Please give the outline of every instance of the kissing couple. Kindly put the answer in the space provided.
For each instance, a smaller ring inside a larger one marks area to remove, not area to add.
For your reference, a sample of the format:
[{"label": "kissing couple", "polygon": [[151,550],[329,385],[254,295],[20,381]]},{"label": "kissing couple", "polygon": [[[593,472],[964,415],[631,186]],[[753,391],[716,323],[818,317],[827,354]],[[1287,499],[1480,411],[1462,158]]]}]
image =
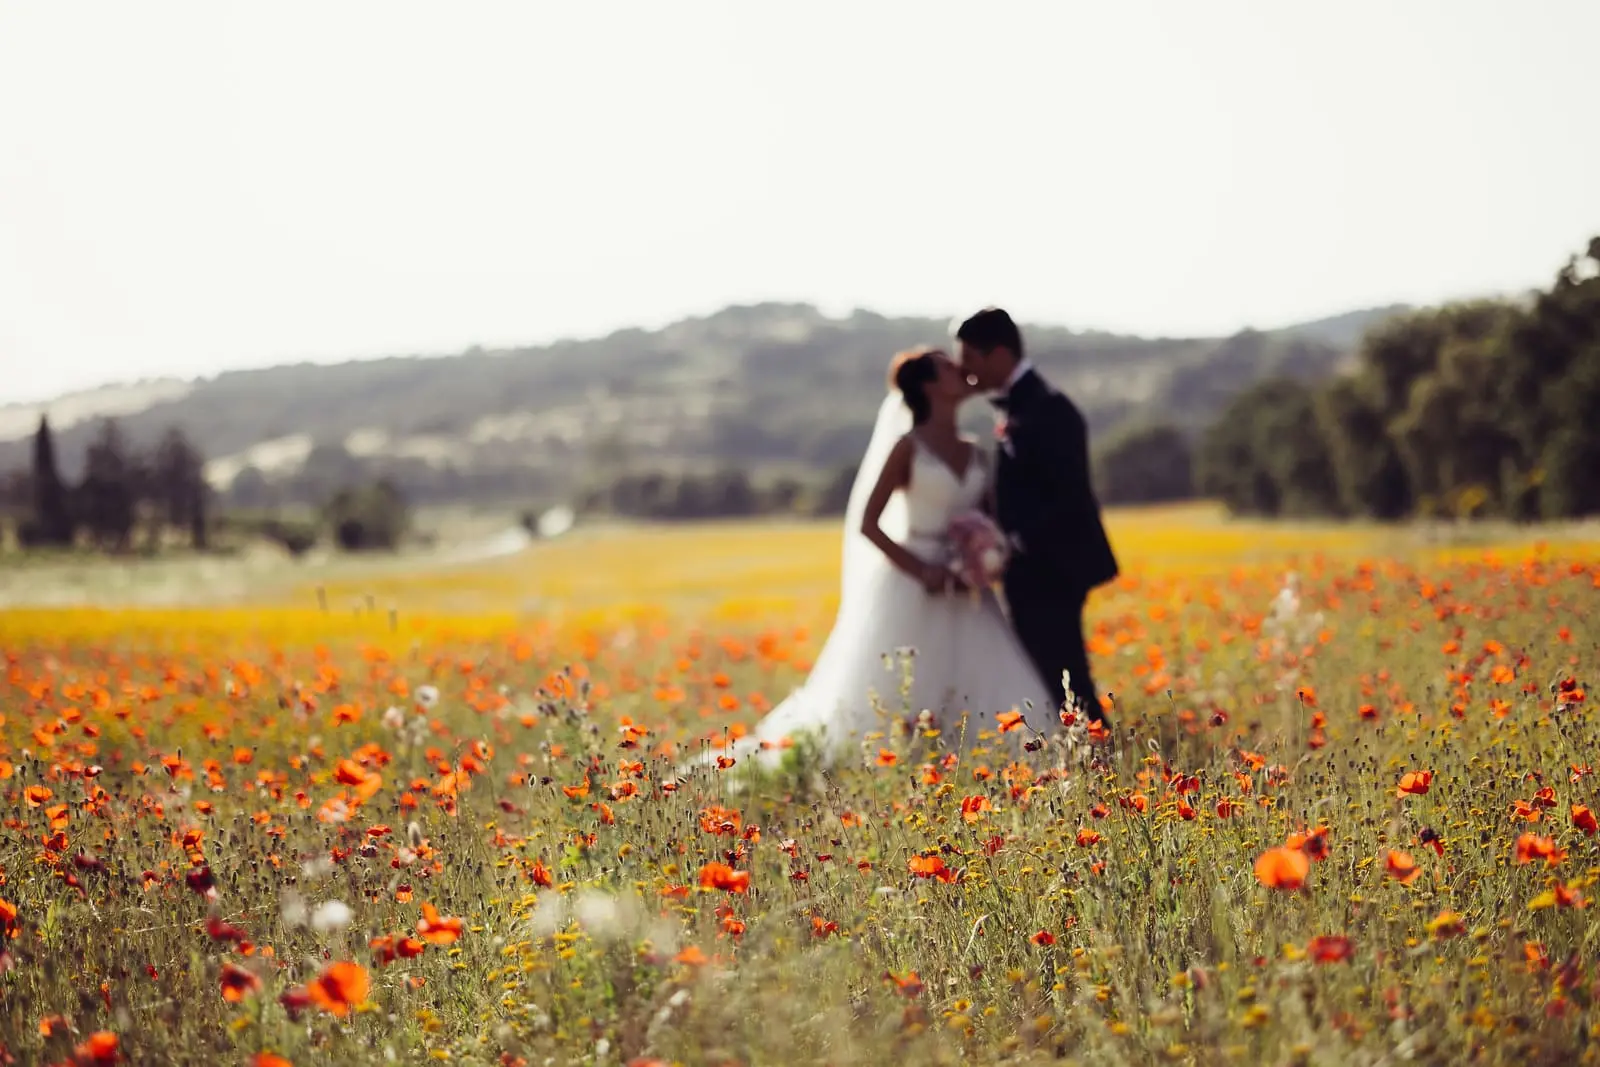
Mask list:
[{"label": "kissing couple", "polygon": [[[1083,633],[1083,611],[1087,595],[1119,574],[1091,482],[1086,423],[1074,402],[1051,385],[1027,359],[1020,331],[1006,310],[990,306],[959,323],[954,332],[956,359],[933,347],[902,352],[891,362],[889,385],[846,508],[840,605],[833,628],[807,680],[726,754],[775,762],[790,740],[815,733],[829,756],[837,758],[883,724],[875,702],[929,714],[944,736],[967,744],[1002,713],[1020,712],[1033,731],[1053,733],[1073,709],[1108,727],[1090,673]],[[958,412],[964,403],[981,392],[997,410],[997,448],[992,456],[958,428]],[[976,575],[961,567],[961,531],[988,530],[990,571]],[[906,649],[912,652],[907,693],[905,665],[895,662]]]}]

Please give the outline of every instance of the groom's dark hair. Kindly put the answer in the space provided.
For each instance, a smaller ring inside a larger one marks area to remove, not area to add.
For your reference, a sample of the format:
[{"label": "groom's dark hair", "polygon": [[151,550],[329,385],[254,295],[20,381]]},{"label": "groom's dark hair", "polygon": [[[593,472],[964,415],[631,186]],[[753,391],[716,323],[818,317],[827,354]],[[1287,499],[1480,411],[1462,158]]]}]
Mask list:
[{"label": "groom's dark hair", "polygon": [[1024,355],[1023,343],[1020,331],[1008,312],[998,307],[987,307],[970,316],[957,327],[955,334],[956,339],[986,353],[1003,346],[1010,350],[1020,362]]}]

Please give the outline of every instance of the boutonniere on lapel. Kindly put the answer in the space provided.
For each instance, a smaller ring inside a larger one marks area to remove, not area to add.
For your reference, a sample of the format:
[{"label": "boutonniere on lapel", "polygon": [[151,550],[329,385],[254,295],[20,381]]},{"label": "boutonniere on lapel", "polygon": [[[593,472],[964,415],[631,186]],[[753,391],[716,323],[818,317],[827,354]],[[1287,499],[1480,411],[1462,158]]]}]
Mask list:
[{"label": "boutonniere on lapel", "polygon": [[995,438],[1000,448],[1008,454],[1012,454],[1012,444],[1009,434],[1009,422],[1006,416],[1002,415],[997,419],[994,429]]}]

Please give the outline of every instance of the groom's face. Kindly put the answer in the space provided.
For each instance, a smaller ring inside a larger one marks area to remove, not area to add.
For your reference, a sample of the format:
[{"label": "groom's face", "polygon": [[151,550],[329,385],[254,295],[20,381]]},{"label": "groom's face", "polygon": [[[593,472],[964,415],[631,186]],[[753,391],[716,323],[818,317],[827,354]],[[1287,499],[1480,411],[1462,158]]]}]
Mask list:
[{"label": "groom's face", "polygon": [[999,373],[998,366],[1004,361],[999,359],[997,351],[984,352],[965,341],[958,341],[957,355],[961,368],[971,383],[981,390],[993,390],[1004,384],[1004,376]]}]

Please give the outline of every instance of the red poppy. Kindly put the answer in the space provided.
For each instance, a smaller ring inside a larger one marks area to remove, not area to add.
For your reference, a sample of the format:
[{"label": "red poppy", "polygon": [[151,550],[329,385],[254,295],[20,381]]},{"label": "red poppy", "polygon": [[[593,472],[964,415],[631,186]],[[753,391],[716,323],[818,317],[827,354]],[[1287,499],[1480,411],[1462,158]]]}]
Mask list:
[{"label": "red poppy", "polygon": [[231,963],[225,963],[222,968],[220,978],[221,994],[224,1000],[230,1003],[240,1003],[247,997],[258,993],[262,987],[262,981],[257,975],[250,971]]},{"label": "red poppy", "polygon": [[1309,942],[1306,952],[1316,963],[1334,963],[1348,960],[1353,956],[1354,946],[1350,938],[1342,935],[1317,935]]}]

